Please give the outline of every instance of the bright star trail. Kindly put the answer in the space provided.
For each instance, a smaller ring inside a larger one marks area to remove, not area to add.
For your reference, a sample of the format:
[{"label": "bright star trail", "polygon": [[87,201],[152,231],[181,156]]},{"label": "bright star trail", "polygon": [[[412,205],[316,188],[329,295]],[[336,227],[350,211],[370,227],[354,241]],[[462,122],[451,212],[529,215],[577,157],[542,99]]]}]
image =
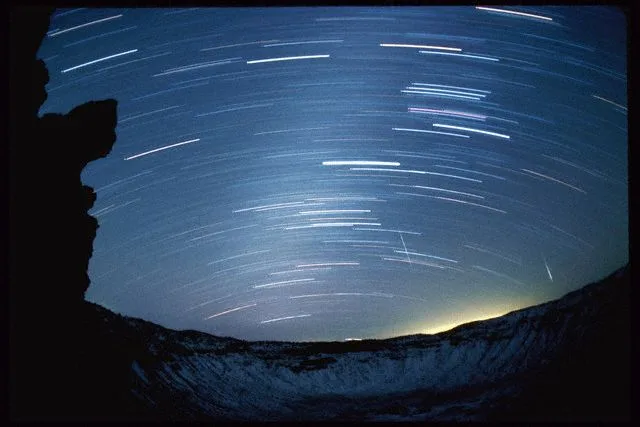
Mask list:
[{"label": "bright star trail", "polygon": [[90,163],[81,174],[84,183],[95,188],[98,197],[90,213],[100,221],[88,272],[92,281],[85,298],[117,312],[149,320],[173,329],[189,329],[250,340],[345,340],[430,332],[547,301],[603,277],[628,261],[627,80],[626,22],[623,13],[608,7],[462,6],[458,7],[106,9],[58,9],[39,53],[49,69],[48,98],[40,113],[65,112],[86,101],[113,98],[118,101],[117,140],[109,157]]}]

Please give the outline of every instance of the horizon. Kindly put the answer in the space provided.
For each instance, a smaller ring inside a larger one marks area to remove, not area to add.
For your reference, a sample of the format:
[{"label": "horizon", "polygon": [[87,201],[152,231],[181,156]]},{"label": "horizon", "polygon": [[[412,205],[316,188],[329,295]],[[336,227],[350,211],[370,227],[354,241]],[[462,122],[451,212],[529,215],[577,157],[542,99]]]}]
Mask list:
[{"label": "horizon", "polygon": [[[495,314],[471,320],[466,320],[461,323],[454,323],[435,327],[430,330],[411,333],[401,335],[382,337],[348,337],[342,340],[287,341],[279,340],[247,340],[230,336],[214,335],[205,331],[194,329],[174,329],[153,323],[155,325],[172,330],[176,332],[195,332],[207,334],[216,338],[231,339],[236,339],[250,343],[270,342],[281,343],[329,343],[359,341],[383,341],[420,335],[426,335],[433,336],[448,332],[459,327],[488,320],[497,319],[520,311],[529,309],[558,301],[564,298],[574,292],[580,291],[586,287],[607,279],[612,276],[616,275],[621,271],[628,267],[629,263],[627,263],[597,281],[588,283],[577,289],[568,292],[557,298],[541,302],[528,306],[511,310],[500,314]],[[132,317],[125,314],[115,312],[97,303],[101,307],[118,315]],[[148,321],[148,320],[133,317],[137,320]]]},{"label": "horizon", "polygon": [[374,7],[131,9],[109,8],[57,9],[38,54],[49,70],[48,98],[38,114],[63,113],[86,101],[113,98],[118,101],[117,139],[111,153],[82,170],[82,182],[94,188],[98,197],[90,213],[100,222],[89,267],[90,285],[85,298],[110,310],[177,330],[193,330],[251,341],[318,342],[390,338],[419,334],[436,334],[470,322],[497,317],[555,299],[605,277],[628,263],[628,221],[627,34],[624,16],[615,7],[515,6],[496,8],[464,6]]}]

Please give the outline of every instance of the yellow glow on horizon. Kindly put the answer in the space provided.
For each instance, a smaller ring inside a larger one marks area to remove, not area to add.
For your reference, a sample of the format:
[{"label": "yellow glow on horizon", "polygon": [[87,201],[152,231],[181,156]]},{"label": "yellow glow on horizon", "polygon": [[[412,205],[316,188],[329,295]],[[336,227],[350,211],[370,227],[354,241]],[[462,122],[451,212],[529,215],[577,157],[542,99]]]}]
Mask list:
[{"label": "yellow glow on horizon", "polygon": [[508,310],[506,311],[488,315],[474,316],[470,316],[462,320],[452,323],[435,326],[427,329],[420,333],[431,334],[436,334],[442,332],[447,331],[463,324],[478,321],[486,320],[502,316],[514,310]]},{"label": "yellow glow on horizon", "polygon": [[395,336],[419,334],[435,334],[447,331],[464,324],[477,321],[481,321],[503,316],[513,311],[533,306],[544,301],[535,301],[531,298],[526,298],[519,301],[504,301],[471,307],[458,311],[453,311],[445,315],[441,315],[437,318],[429,319],[429,322],[422,322],[407,329],[402,333]]}]

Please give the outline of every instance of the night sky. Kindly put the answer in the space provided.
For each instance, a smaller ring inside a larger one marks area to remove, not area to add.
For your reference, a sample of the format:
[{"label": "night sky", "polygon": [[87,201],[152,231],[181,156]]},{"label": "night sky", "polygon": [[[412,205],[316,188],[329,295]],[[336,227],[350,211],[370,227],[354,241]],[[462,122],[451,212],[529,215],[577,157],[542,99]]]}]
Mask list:
[{"label": "night sky", "polygon": [[85,297],[118,313],[140,317],[174,329],[190,329],[251,340],[340,340],[435,332],[462,322],[494,316],[556,298],[606,275],[628,261],[628,220],[626,20],[618,9],[598,7],[461,7],[108,9],[58,9],[39,53],[49,69],[48,99],[39,113],[65,112],[86,101],[111,98],[118,100],[117,140],[109,157],[90,163],[81,176],[99,195],[90,213],[100,221],[89,272],[92,282]]}]

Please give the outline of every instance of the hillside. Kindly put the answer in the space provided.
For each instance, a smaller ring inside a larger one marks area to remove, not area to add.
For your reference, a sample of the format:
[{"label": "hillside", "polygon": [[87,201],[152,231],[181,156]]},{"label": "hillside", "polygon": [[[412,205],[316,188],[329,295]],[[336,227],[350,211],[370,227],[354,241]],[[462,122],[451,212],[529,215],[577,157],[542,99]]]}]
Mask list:
[{"label": "hillside", "polygon": [[625,267],[608,278],[568,294],[558,300],[510,313],[498,318],[466,324],[435,335],[415,335],[382,340],[300,343],[278,342],[253,342],[217,337],[194,331],[173,331],[145,321],[117,315],[99,306],[87,303],[100,329],[99,347],[106,346],[101,352],[115,352],[127,367],[126,376],[130,386],[129,404],[154,417],[177,419],[286,420],[413,420],[572,419],[623,419],[629,410],[629,268]]}]

